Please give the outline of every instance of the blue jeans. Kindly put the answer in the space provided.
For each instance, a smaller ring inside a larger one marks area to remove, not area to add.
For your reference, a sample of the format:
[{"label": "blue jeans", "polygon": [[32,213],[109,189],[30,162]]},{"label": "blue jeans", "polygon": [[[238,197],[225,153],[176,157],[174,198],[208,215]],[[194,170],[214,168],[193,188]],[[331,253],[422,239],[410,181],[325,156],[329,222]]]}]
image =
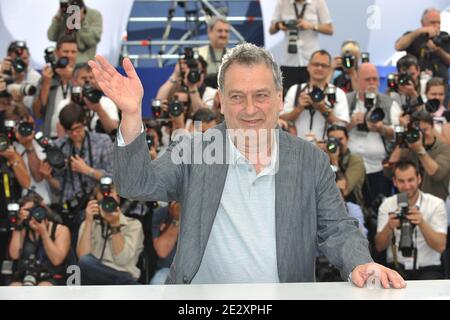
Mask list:
[{"label": "blue jeans", "polygon": [[95,257],[92,254],[81,256],[78,262],[81,272],[81,284],[84,285],[137,285],[139,284],[129,273],[116,270],[102,264],[100,260]]}]

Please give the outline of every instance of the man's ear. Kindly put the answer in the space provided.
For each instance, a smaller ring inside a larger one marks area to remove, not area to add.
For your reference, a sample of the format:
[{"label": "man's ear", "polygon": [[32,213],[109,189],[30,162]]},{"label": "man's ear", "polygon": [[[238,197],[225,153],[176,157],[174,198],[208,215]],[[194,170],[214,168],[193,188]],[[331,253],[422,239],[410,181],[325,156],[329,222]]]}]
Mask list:
[{"label": "man's ear", "polygon": [[223,116],[224,114],[224,103],[223,105],[224,98],[223,98],[221,90],[219,88],[218,93],[220,108],[220,112]]}]

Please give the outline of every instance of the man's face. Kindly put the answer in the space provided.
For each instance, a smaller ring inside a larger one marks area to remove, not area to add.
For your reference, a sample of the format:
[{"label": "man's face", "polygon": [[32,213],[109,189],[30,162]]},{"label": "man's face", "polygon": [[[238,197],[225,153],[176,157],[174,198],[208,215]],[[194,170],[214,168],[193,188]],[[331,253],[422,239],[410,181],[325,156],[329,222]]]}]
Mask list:
[{"label": "man's face", "polygon": [[283,107],[282,98],[282,91],[277,91],[271,70],[263,63],[251,66],[243,65],[235,63],[230,66],[225,75],[223,93],[219,91],[221,103],[221,111],[224,115],[227,126],[230,129],[256,130],[261,129],[274,129],[277,124],[279,114]]},{"label": "man's face", "polygon": [[393,180],[394,184],[398,189],[400,193],[407,192],[409,199],[415,196],[419,188],[421,182],[421,178],[417,174],[413,167],[409,167],[405,170],[398,170],[400,169],[395,170],[394,174],[394,178]]},{"label": "man's face", "polygon": [[361,93],[368,92],[374,93],[378,93],[379,79],[378,73],[376,67],[373,65],[366,63],[365,63],[360,66],[359,75],[359,90]]},{"label": "man's face", "polygon": [[76,123],[72,125],[70,130],[65,130],[71,140],[75,143],[82,143],[83,141],[85,136],[84,125],[83,123]]},{"label": "man's face", "polygon": [[431,86],[428,91],[426,95],[428,100],[437,99],[439,100],[441,105],[445,104],[444,103],[445,97],[445,87],[443,86]]},{"label": "man's face", "polygon": [[310,61],[307,68],[311,79],[317,82],[322,82],[326,80],[330,72],[330,64],[329,57],[326,55],[320,54],[316,54]]},{"label": "man's face", "polygon": [[339,140],[341,145],[341,155],[342,153],[342,152],[346,152],[348,148],[348,140],[345,134],[342,130],[333,130],[328,133],[328,137],[331,138],[335,138]]},{"label": "man's face", "polygon": [[67,57],[68,58],[71,65],[74,66],[76,63],[77,56],[78,52],[77,45],[74,43],[63,43],[60,48],[56,50],[56,56],[59,58],[63,57]]},{"label": "man's face", "polygon": [[75,79],[75,85],[82,86],[87,83],[91,84],[92,85],[95,81],[94,75],[93,75],[92,71],[87,71],[89,70],[81,69],[83,70],[79,70],[76,78]]},{"label": "man's face", "polygon": [[229,41],[230,25],[220,21],[219,20],[209,32],[208,30],[208,35],[211,45],[214,49],[221,49],[225,48],[228,44]]},{"label": "man's face", "polygon": [[422,23],[423,27],[432,27],[436,29],[436,30],[440,30],[441,20],[440,13],[436,11],[430,11],[425,15],[423,21],[422,19]]}]

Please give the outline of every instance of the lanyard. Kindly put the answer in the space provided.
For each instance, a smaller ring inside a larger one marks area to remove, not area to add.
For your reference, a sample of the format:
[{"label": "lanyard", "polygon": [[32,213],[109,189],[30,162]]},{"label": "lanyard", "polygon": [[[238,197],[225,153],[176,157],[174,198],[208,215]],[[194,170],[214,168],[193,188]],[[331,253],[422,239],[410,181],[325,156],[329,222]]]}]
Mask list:
[{"label": "lanyard", "polygon": [[222,58],[225,54],[226,53],[226,49],[224,47],[222,55],[223,56],[219,59],[218,60],[213,49],[211,45],[209,45],[209,52],[211,59],[212,62],[214,63],[216,71],[218,70],[218,63],[220,67],[220,65],[222,61]]},{"label": "lanyard", "polygon": [[70,88],[70,81],[64,88],[64,85],[61,79],[60,81],[60,85],[62,92],[63,98],[66,99]]},{"label": "lanyard", "polygon": [[302,10],[299,15],[298,11],[295,1],[293,4],[297,19],[303,19],[303,17],[305,13],[306,8],[308,4],[309,3],[305,2],[302,8]]}]

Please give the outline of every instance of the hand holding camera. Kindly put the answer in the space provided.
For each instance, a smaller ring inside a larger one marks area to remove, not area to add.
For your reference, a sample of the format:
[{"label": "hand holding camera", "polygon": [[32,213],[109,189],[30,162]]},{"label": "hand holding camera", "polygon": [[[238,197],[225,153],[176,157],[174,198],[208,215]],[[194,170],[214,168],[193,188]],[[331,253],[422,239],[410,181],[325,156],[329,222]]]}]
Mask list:
[{"label": "hand holding camera", "polygon": [[400,221],[397,216],[395,212],[393,212],[389,214],[388,219],[389,217],[388,224],[389,228],[393,231],[394,230],[400,228],[401,224],[400,225]]},{"label": "hand holding camera", "polygon": [[42,77],[44,82],[50,82],[54,75],[54,73],[52,67],[48,65],[45,65],[42,71]]},{"label": "hand holding camera", "polygon": [[407,218],[412,224],[420,226],[424,221],[423,218],[423,216],[417,207],[413,206],[415,207],[410,208],[408,213]]},{"label": "hand holding camera", "polygon": [[312,100],[310,96],[307,92],[301,92],[297,100],[295,107],[302,109],[300,110],[302,111],[309,106],[313,105],[312,104]]},{"label": "hand holding camera", "polygon": [[298,19],[297,22],[297,28],[301,30],[310,30],[314,29],[314,24],[304,19]]},{"label": "hand holding camera", "polygon": [[41,161],[39,169],[39,171],[46,179],[51,178],[52,174],[52,170],[53,170],[49,163],[46,161]]},{"label": "hand holding camera", "polygon": [[87,205],[86,209],[85,210],[85,218],[86,222],[93,222],[93,221],[100,213],[100,209],[97,200],[90,200]]},{"label": "hand holding camera", "polygon": [[46,224],[44,220],[40,221],[37,221],[33,216],[30,221],[29,219],[29,226],[32,230],[36,232],[42,237],[44,237],[47,233],[48,235]]},{"label": "hand holding camera", "polygon": [[77,155],[70,157],[72,171],[87,175],[88,173],[92,168],[85,163],[84,159]]}]

